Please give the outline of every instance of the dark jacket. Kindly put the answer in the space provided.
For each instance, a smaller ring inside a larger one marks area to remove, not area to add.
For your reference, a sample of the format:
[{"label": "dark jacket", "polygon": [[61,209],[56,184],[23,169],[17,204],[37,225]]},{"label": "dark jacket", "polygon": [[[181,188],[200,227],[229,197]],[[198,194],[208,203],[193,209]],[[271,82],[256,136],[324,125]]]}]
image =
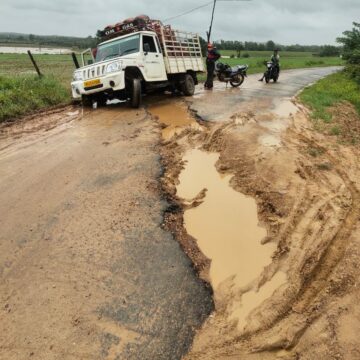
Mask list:
[{"label": "dark jacket", "polygon": [[220,59],[221,56],[217,49],[211,49],[213,50],[208,50],[207,59],[208,61],[212,61],[215,62],[219,59]]}]

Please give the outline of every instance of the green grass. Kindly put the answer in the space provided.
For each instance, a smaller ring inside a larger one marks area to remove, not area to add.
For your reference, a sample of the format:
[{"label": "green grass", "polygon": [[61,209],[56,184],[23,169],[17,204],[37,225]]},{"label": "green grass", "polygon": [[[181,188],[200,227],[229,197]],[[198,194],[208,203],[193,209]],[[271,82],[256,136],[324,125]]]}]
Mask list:
[{"label": "green grass", "polygon": [[69,103],[69,91],[59,83],[54,77],[50,76],[40,78],[33,75],[8,77],[10,76],[0,76],[0,122],[21,116],[33,111],[46,108],[57,105]]},{"label": "green grass", "polygon": [[[75,67],[74,66],[72,59],[70,55],[48,55],[45,54],[41,55],[33,55],[42,73],[46,76],[52,76],[60,82],[65,87],[69,90],[69,97],[70,95],[70,84]],[[14,77],[34,74],[35,72],[34,68],[27,54],[0,54],[0,76],[3,75]]]},{"label": "green grass", "polygon": [[[319,119],[329,124],[332,120],[332,116],[329,110],[329,108],[343,101],[347,101],[354,105],[360,115],[360,86],[344,72],[338,72],[340,73],[333,74],[321,80],[312,86],[305,89],[299,96],[301,101],[308,106],[309,106],[312,111],[312,115],[314,119]],[[335,125],[332,131],[335,135],[338,131]]]},{"label": "green grass", "polygon": [[[280,52],[281,60],[281,66],[282,70],[302,68],[336,66],[345,64],[341,58],[335,57],[320,57],[314,56],[309,52]],[[249,74],[259,73],[263,73],[265,70],[264,62],[270,60],[272,53],[271,51],[242,51],[241,56],[247,53],[251,56],[248,58],[244,58],[222,59],[221,61],[232,66],[240,64],[245,64],[249,65]],[[236,55],[236,51],[221,51],[221,55],[227,56]]]},{"label": "green grass", "polygon": [[33,66],[27,54],[0,54],[0,122],[13,118],[21,116],[33,111],[71,102],[71,90],[70,85],[75,67],[70,55],[33,55],[41,71],[44,76],[40,80],[37,76]]}]

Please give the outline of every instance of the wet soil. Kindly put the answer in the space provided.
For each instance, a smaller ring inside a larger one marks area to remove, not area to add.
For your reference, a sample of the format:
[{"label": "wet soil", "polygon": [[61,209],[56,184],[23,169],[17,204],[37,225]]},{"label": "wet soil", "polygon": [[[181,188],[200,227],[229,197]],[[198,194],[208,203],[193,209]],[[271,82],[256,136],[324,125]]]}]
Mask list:
[{"label": "wet soil", "polygon": [[[199,274],[213,286],[216,310],[197,334],[191,351],[184,359],[359,359],[359,342],[353,334],[360,325],[357,282],[359,275],[359,261],[360,177],[358,164],[359,148],[317,131],[306,110],[293,99],[284,97],[276,93],[273,99],[262,95],[244,101],[240,95],[247,95],[243,88],[236,97],[233,89],[230,93],[216,92],[209,95],[198,92],[196,99],[190,104],[191,111],[208,122],[202,124],[202,131],[185,131],[163,147],[166,171],[163,183],[169,194],[183,210],[183,214],[170,219],[184,249],[198,267]],[[255,255],[243,259],[244,252],[239,249],[248,229],[257,227],[265,229],[260,246],[275,246],[268,262]],[[231,221],[233,203],[242,204],[246,195],[257,204],[256,213],[252,212],[251,200],[245,215],[239,211],[236,220]],[[231,265],[233,257],[248,265],[250,271],[242,270],[239,276]],[[234,232],[239,236],[231,254],[226,252],[226,243]],[[214,192],[222,193],[223,185],[230,192],[234,192],[234,196],[220,195],[221,200],[213,201]],[[250,226],[233,231],[227,221],[240,225],[245,218]],[[251,276],[252,262],[260,268],[258,275]],[[199,261],[196,244],[208,260]],[[214,113],[212,105],[215,95],[217,99]],[[287,76],[296,80],[296,71]],[[254,78],[248,87],[257,86]],[[225,224],[225,229],[215,232]]]}]

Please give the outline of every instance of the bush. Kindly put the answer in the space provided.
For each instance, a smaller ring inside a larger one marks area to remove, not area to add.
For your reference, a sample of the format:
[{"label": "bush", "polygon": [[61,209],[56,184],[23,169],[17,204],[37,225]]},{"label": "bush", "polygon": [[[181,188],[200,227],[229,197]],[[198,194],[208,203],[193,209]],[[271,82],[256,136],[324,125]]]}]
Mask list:
[{"label": "bush", "polygon": [[326,46],[323,46],[319,54],[320,57],[325,57],[340,56],[340,48],[335,46],[328,45],[324,45]]},{"label": "bush", "polygon": [[235,56],[236,55],[232,54],[230,56],[231,59],[235,58]]},{"label": "bush", "polygon": [[359,84],[360,84],[360,65],[356,65],[350,64],[346,66],[346,71],[350,76],[352,78]]},{"label": "bush", "polygon": [[243,56],[243,58],[250,58],[250,54],[249,53],[245,53],[241,56]]}]

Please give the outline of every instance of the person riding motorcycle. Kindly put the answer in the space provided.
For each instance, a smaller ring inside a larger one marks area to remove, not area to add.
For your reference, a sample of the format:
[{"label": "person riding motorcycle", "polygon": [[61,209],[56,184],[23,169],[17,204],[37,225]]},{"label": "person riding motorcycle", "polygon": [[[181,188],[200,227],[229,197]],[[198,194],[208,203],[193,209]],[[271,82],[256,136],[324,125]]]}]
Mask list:
[{"label": "person riding motorcycle", "polygon": [[208,43],[208,49],[206,62],[207,70],[207,79],[205,83],[205,89],[209,90],[213,88],[213,80],[215,68],[215,62],[221,58],[221,56],[214,45],[210,43]]},{"label": "person riding motorcycle", "polygon": [[[274,64],[274,65],[279,75],[280,73],[280,60],[279,49],[275,49],[270,61]],[[265,73],[264,72],[263,77],[258,81],[263,81],[265,77]]]}]

